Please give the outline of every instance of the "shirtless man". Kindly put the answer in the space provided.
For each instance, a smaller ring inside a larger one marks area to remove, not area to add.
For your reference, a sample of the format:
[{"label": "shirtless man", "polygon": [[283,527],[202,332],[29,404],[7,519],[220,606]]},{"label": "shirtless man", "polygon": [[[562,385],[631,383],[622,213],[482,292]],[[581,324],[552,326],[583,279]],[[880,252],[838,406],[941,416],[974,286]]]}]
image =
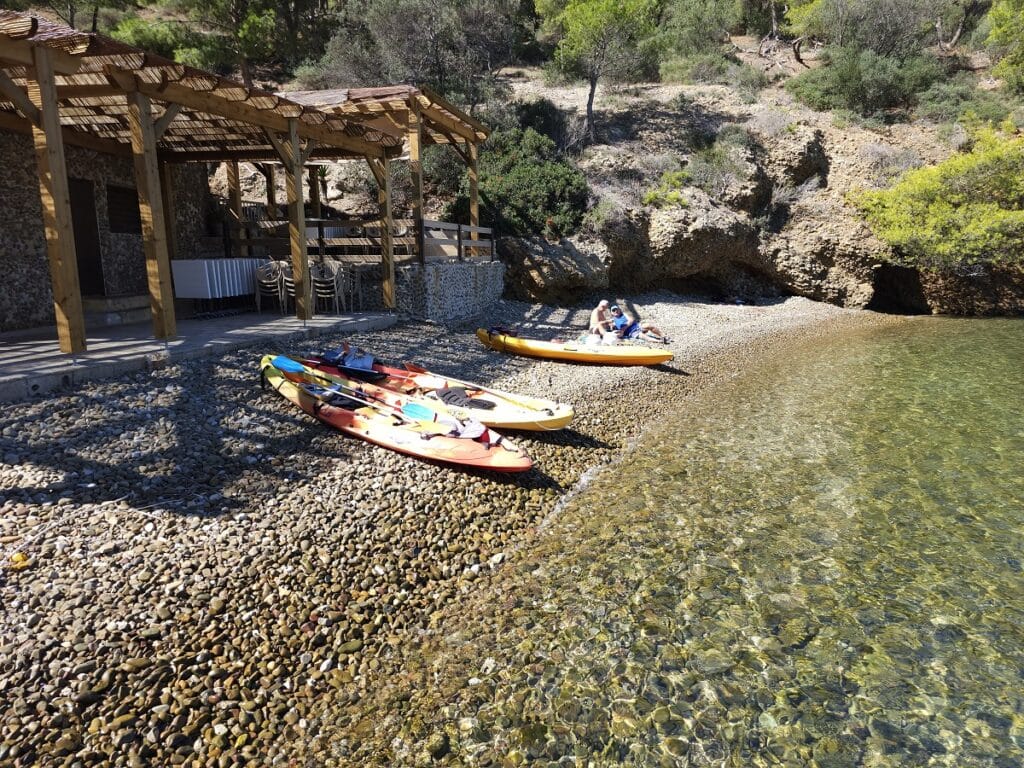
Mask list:
[{"label": "shirtless man", "polygon": [[608,309],[609,303],[607,299],[602,299],[596,307],[591,312],[589,329],[590,333],[600,335],[612,329],[612,321],[609,315]]}]

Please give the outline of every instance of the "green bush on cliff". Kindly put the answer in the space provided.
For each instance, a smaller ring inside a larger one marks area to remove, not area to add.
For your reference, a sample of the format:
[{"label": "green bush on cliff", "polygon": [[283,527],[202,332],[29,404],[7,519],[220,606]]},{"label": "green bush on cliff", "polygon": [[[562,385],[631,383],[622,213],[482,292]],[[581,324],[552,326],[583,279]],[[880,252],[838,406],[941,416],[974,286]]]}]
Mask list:
[{"label": "green bush on cliff", "polygon": [[962,120],[966,115],[971,114],[982,122],[999,123],[1015,113],[1018,124],[1024,121],[1024,106],[1019,99],[1004,91],[983,90],[977,87],[974,75],[965,72],[959,73],[950,79],[936,82],[919,96],[914,115],[938,122],[954,122]]},{"label": "green bush on cliff", "polygon": [[891,189],[859,193],[853,200],[876,233],[893,247],[900,261],[908,265],[935,268],[981,263],[1024,264],[1024,136],[1011,134],[991,128],[982,128],[975,133],[972,148],[937,165],[910,171]]},{"label": "green bush on cliff", "polygon": [[[480,157],[480,196],[482,225],[496,227],[501,235],[535,236],[543,234],[550,237],[572,234],[578,230],[589,201],[589,189],[585,177],[570,161],[560,154],[551,139],[529,128],[495,131],[484,145]],[[468,189],[465,183],[460,194],[453,204],[451,214],[458,220],[468,220]]]},{"label": "green bush on cliff", "polygon": [[941,78],[943,74],[941,67],[933,57],[913,56],[902,60],[878,54],[870,50],[859,50],[851,47],[830,50],[825,57],[826,65],[806,72],[788,81],[785,86],[795,97],[817,110],[848,109],[866,116],[885,110],[910,106],[914,103],[916,95]]},{"label": "green bush on cliff", "polygon": [[663,208],[672,206],[687,207],[688,201],[684,193],[684,188],[691,182],[691,177],[688,171],[684,170],[666,171],[662,176],[658,185],[644,194],[642,204]]}]

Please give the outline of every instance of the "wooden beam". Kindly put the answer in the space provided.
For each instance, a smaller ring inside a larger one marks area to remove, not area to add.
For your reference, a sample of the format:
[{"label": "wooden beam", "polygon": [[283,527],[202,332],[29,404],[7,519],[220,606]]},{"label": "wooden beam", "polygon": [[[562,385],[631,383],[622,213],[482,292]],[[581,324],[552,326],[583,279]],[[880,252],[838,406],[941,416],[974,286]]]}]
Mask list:
[{"label": "wooden beam", "polygon": [[68,85],[58,86],[58,96],[61,100],[68,99],[108,98],[112,96],[119,96],[124,92],[110,83],[106,84],[74,85]]},{"label": "wooden beam", "polygon": [[166,235],[168,257],[172,260],[178,256],[177,227],[175,212],[174,170],[173,166],[161,163],[159,169],[161,188],[161,197],[165,213]]},{"label": "wooden beam", "polygon": [[[281,163],[281,156],[273,147],[246,149],[194,149],[183,147],[179,149],[169,148],[160,150],[160,161],[179,164],[200,162],[207,163],[218,163],[232,160],[250,162]],[[318,145],[312,149],[311,159],[337,160],[346,159],[365,159],[365,155],[337,148]]]},{"label": "wooden beam", "polygon": [[86,352],[84,321],[63,142],[55,83],[54,58],[49,48],[38,47],[33,50],[32,62],[35,69],[35,79],[28,80],[28,97],[40,116],[40,125],[31,127],[38,168],[40,194],[58,337],[61,351],[65,353]]},{"label": "wooden beam", "polygon": [[391,193],[391,184],[390,161],[386,158],[370,161],[371,169],[378,180],[378,203],[381,220],[382,274],[382,299],[385,309],[396,310],[396,289],[393,240],[393,232],[394,224]]},{"label": "wooden beam", "polygon": [[308,170],[308,179],[312,216],[317,219],[321,218],[322,210],[321,197],[319,179],[319,166],[311,166]]},{"label": "wooden beam", "polygon": [[[130,145],[116,141],[95,136],[92,134],[62,126],[61,133],[64,145],[72,145],[94,150],[101,153],[127,156],[131,154]],[[33,124],[28,120],[13,114],[0,112],[0,129],[28,135],[33,135]]]},{"label": "wooden beam", "polygon": [[424,97],[438,107],[454,115],[458,116],[458,119],[473,128],[482,138],[486,138],[490,133],[490,129],[485,125],[457,107],[452,103],[438,93],[427,87],[421,87],[420,90]]},{"label": "wooden beam", "polygon": [[469,142],[475,142],[477,138],[476,134],[472,129],[457,121],[453,120],[445,115],[439,110],[433,107],[421,107],[421,113],[426,120],[435,124],[434,129],[441,133],[453,133],[458,135]]},{"label": "wooden beam", "polygon": [[276,219],[278,215],[278,209],[276,199],[275,168],[273,164],[269,163],[259,165],[262,171],[266,180],[267,219]]},{"label": "wooden beam", "polygon": [[367,163],[372,174],[378,186],[378,198],[380,194],[380,190],[384,184],[384,162],[373,159],[367,159]]},{"label": "wooden beam", "polygon": [[[237,161],[231,161],[226,164],[228,189],[228,195],[229,209],[235,222],[244,229],[240,183],[240,179],[239,166]],[[248,257],[248,247],[244,245],[240,247],[239,255],[243,257]]]},{"label": "wooden beam", "polygon": [[151,103],[149,97],[139,92],[131,92],[126,95],[128,106],[128,121],[131,138],[139,205],[151,308],[155,336],[163,340],[176,337],[176,323],[167,237],[167,224],[162,196]]},{"label": "wooden beam", "polygon": [[362,156],[383,157],[383,148],[324,126],[306,123],[297,118],[287,118],[271,109],[260,109],[242,101],[230,101],[212,91],[197,91],[178,83],[169,83],[161,85],[138,81],[134,85],[139,91],[159,100],[179,104],[190,109],[246,123],[281,133],[291,131],[290,124],[295,121],[300,139],[313,139],[322,144],[347,150]]},{"label": "wooden beam", "polygon": [[285,163],[287,200],[289,213],[289,235],[291,250],[293,279],[295,287],[296,316],[300,319],[306,320],[312,317],[309,292],[309,271],[303,193],[302,174],[303,166],[297,161],[301,154],[298,119],[290,119],[287,143],[282,142],[282,148],[289,157],[289,161]]},{"label": "wooden beam", "polygon": [[293,157],[290,144],[270,130],[264,129],[264,133],[287,171],[293,164]]},{"label": "wooden beam", "polygon": [[5,71],[0,70],[0,92],[10,100],[14,105],[33,125],[40,126],[40,114],[38,109],[30,100],[25,90],[21,88],[9,77]]},{"label": "wooden beam", "polygon": [[[473,227],[480,227],[479,208],[479,185],[478,162],[479,147],[474,143],[470,142],[467,147],[469,156],[468,169],[469,194],[470,216],[470,225]],[[478,240],[478,233],[474,231],[471,234],[471,240]]]},{"label": "wooden beam", "polygon": [[157,141],[159,142],[167,129],[180,112],[183,107],[179,104],[172,103],[167,105],[165,111],[161,117],[156,120],[154,126],[154,134]]},{"label": "wooden beam", "polygon": [[[462,146],[462,142],[452,134],[443,130],[435,129],[439,133],[447,140],[448,144],[459,156],[467,167],[470,163],[470,159],[468,151]],[[464,142],[468,146],[473,145],[469,140]]]},{"label": "wooden beam", "polygon": [[50,48],[44,45],[35,44],[27,40],[13,39],[6,35],[0,35],[0,62],[30,67],[35,66],[34,50],[38,48],[45,48],[50,51],[51,70],[56,74],[67,75],[76,73],[81,65],[82,61],[80,57],[74,56],[58,49]]},{"label": "wooden beam", "polygon": [[420,263],[424,263],[425,257],[424,251],[423,222],[423,184],[422,161],[422,120],[418,108],[418,102],[414,99],[411,104],[409,115],[408,137],[410,169],[412,180],[412,215]]}]

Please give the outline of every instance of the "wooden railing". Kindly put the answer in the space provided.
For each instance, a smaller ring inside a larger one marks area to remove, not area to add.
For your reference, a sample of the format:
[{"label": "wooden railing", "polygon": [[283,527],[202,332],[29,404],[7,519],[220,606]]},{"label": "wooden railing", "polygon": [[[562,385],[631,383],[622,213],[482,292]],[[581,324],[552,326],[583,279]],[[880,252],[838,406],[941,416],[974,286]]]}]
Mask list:
[{"label": "wooden railing", "polygon": [[423,248],[425,261],[462,261],[476,259],[489,261],[493,259],[492,246],[492,229],[430,220],[423,220]]},{"label": "wooden railing", "polygon": [[[422,234],[422,255],[413,220],[395,220],[392,232],[393,255],[396,263],[425,263],[476,261],[490,261],[494,260],[493,229],[424,219]],[[307,250],[315,257],[325,257],[357,263],[380,263],[383,255],[383,222],[379,219],[307,219]],[[268,256],[272,258],[286,257],[290,252],[287,220],[263,220],[229,222],[225,246],[230,256]]]}]

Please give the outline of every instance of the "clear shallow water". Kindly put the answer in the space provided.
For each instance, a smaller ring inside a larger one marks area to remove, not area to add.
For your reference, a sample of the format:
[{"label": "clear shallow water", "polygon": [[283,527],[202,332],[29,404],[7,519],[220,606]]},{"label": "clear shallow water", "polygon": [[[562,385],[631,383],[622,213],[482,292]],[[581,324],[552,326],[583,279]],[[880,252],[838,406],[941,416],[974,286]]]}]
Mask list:
[{"label": "clear shallow water", "polygon": [[[438,683],[438,703],[452,737],[452,756],[468,764],[576,764],[613,765],[1018,766],[1024,757],[1024,322],[921,320],[789,353],[705,399],[696,413],[683,413],[644,439],[644,448],[564,510],[543,543],[509,579],[480,626],[470,617],[464,632],[450,639],[451,654],[473,669],[474,683]],[[426,733],[427,713],[409,718],[402,737],[413,752]],[[460,672],[443,657],[432,659],[435,682]]]}]

